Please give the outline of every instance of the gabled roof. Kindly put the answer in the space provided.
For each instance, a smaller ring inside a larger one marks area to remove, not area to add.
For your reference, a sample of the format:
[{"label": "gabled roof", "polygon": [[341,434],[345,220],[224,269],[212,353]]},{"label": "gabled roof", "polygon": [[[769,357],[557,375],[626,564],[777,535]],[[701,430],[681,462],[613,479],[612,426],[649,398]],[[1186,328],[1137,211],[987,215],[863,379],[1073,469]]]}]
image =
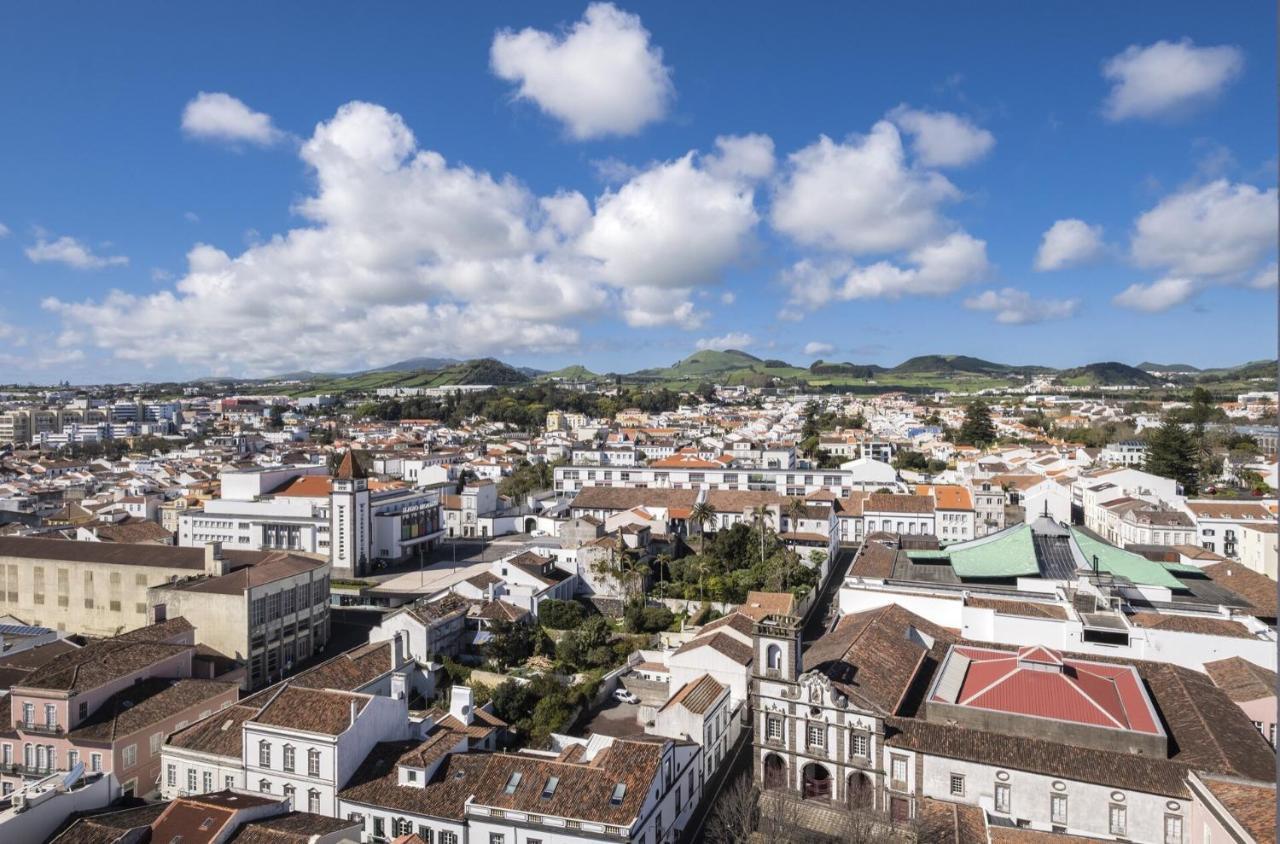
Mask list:
[{"label": "gabled roof", "polygon": [[690,681],[680,688],[659,710],[659,712],[678,705],[697,715],[703,715],[728,688],[717,681],[708,674],[704,674],[694,680]]}]

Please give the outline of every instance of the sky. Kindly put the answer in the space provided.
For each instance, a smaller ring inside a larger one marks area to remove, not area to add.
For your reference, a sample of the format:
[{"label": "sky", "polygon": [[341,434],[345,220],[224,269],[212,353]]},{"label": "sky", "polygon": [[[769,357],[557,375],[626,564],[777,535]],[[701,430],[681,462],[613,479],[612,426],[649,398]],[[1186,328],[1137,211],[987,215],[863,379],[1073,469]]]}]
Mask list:
[{"label": "sky", "polygon": [[1104,360],[1226,366],[1276,354],[1276,11],[1272,4],[1012,2],[791,4],[739,3],[221,3],[217,4],[12,2],[0,12],[0,382],[119,381],[364,369],[415,356],[491,357],[548,370],[578,362],[603,372],[670,364],[701,348],[734,348],[803,365],[817,359],[893,365],[916,354],[968,354],[1006,363],[1069,366]]}]

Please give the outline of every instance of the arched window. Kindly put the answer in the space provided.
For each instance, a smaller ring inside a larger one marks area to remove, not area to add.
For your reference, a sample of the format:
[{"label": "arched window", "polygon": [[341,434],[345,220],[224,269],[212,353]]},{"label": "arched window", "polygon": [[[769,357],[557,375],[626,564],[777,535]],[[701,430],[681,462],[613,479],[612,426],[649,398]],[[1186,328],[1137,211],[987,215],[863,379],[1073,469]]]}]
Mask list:
[{"label": "arched window", "polygon": [[770,644],[767,649],[766,656],[767,668],[771,670],[780,670],[781,666],[782,652],[780,647],[775,644]]}]

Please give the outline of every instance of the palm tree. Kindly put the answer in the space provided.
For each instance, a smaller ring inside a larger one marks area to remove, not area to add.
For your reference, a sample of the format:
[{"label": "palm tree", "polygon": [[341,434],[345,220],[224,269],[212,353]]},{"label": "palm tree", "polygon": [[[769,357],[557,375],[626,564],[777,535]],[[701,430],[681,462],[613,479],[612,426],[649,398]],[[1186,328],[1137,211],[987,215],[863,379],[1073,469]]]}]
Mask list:
[{"label": "palm tree", "polygon": [[797,497],[789,499],[786,509],[786,513],[791,522],[791,528],[792,532],[796,532],[796,526],[799,520],[807,514],[807,504],[803,498]]},{"label": "palm tree", "polygon": [[705,536],[704,529],[707,524],[714,522],[716,511],[714,506],[703,500],[695,503],[690,512],[689,521],[697,525],[699,530],[699,555],[704,552]]},{"label": "palm tree", "polygon": [[766,521],[770,512],[767,506],[763,505],[758,505],[750,509],[750,512],[753,522],[759,526],[761,563],[763,564],[765,559],[765,533]]}]

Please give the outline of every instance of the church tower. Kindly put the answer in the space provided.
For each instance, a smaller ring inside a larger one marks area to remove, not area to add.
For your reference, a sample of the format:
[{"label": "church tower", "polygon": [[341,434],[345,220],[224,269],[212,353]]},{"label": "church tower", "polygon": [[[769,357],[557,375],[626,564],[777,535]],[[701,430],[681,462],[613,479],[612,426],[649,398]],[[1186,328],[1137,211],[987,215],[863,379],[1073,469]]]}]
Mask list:
[{"label": "church tower", "polygon": [[359,577],[367,572],[372,544],[369,493],[367,475],[351,449],[343,456],[332,482],[330,525],[330,561],[334,572]]},{"label": "church tower", "polygon": [[755,671],[757,678],[794,683],[802,672],[801,663],[800,625],[798,618],[782,615],[768,615],[754,625]]}]

